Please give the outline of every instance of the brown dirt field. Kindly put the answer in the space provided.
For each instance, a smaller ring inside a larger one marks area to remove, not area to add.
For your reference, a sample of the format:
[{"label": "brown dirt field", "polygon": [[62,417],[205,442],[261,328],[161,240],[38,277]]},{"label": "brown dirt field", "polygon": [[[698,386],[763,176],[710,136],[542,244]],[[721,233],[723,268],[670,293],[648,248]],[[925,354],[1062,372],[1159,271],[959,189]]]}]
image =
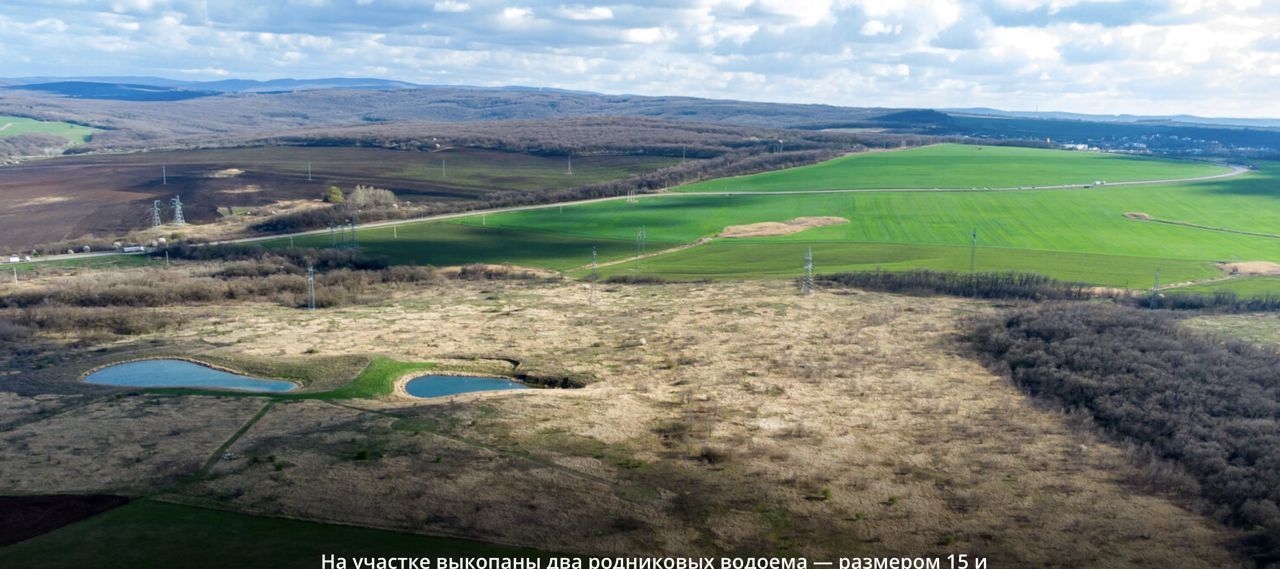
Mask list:
[{"label": "brown dirt field", "polygon": [[[1163,497],[1142,491],[1140,470],[1124,451],[1073,425],[1063,413],[1041,406],[970,358],[956,339],[968,317],[991,310],[990,305],[963,299],[909,297],[848,291],[801,296],[789,284],[768,282],[597,287],[597,304],[579,283],[455,282],[389,291],[381,303],[313,312],[261,305],[231,305],[211,314],[192,309],[187,323],[163,336],[170,343],[217,341],[241,357],[269,359],[376,352],[409,361],[491,354],[586,374],[598,380],[584,389],[524,391],[431,403],[402,399],[278,403],[238,441],[206,481],[165,494],[168,499],[311,519],[461,536],[579,553],[695,555],[768,553],[813,556],[976,554],[990,558],[992,567],[1231,567],[1242,563],[1225,548],[1235,534]],[[141,397],[94,405],[1,434],[0,489],[114,487],[126,478],[151,485],[208,453],[258,407],[251,401],[204,397]],[[183,467],[165,470],[153,458],[131,463],[138,440],[160,441],[157,451]],[[58,433],[84,432],[91,423],[126,427],[118,443],[99,440],[118,430],[98,429],[85,445]],[[206,426],[165,437],[171,424]]]},{"label": "brown dirt field", "polygon": [[52,495],[50,496],[0,496],[0,546],[4,546],[37,536],[128,503],[130,498],[120,496],[106,495]]},{"label": "brown dirt field", "polygon": [[[503,190],[537,190],[520,171],[478,180],[461,177],[438,179],[426,164],[446,155],[452,163],[485,164],[490,172],[502,172],[506,163],[518,163],[527,168],[530,161],[560,168],[561,158],[457,148],[444,154],[355,147],[263,147],[68,156],[3,167],[0,180],[0,250],[20,248],[90,236],[111,237],[150,227],[152,200],[163,200],[165,221],[169,220],[168,200],[178,194],[184,202],[184,216],[191,225],[218,221],[218,208],[237,207],[264,208],[281,201],[318,199],[328,185],[338,185],[348,190],[360,183],[393,190],[402,200],[421,202],[472,200]],[[597,166],[602,171],[628,170],[649,171],[667,163],[658,157],[590,156],[574,162],[583,175],[558,179],[558,187],[569,188],[600,180],[587,173]],[[53,196],[67,199],[53,207],[41,201]],[[308,180],[306,162],[312,163],[312,177]],[[167,171],[167,185],[162,178],[162,165]],[[243,191],[256,185],[260,191]]]},{"label": "brown dirt field", "polygon": [[1238,275],[1264,275],[1269,276],[1280,275],[1280,264],[1271,262],[1255,261],[1250,262],[1241,262],[1219,263],[1218,267],[1226,273]]},{"label": "brown dirt field", "polygon": [[764,222],[742,225],[728,226],[717,236],[726,238],[745,237],[758,237],[784,235],[795,233],[816,227],[848,223],[848,219],[832,216],[820,216],[816,217],[801,217],[782,222]]}]

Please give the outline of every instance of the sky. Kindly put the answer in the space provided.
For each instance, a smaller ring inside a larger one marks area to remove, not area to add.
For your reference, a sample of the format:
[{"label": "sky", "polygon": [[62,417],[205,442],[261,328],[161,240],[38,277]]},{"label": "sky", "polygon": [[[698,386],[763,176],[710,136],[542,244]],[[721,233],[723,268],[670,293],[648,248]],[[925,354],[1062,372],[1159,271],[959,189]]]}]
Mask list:
[{"label": "sky", "polygon": [[550,1],[502,2],[475,0],[1,0],[0,77],[142,75],[189,80],[345,77],[375,77],[431,84],[522,85],[648,95],[675,95],[853,106],[957,108],[980,106],[1021,110],[1280,118],[1280,0],[665,0],[585,3]]}]

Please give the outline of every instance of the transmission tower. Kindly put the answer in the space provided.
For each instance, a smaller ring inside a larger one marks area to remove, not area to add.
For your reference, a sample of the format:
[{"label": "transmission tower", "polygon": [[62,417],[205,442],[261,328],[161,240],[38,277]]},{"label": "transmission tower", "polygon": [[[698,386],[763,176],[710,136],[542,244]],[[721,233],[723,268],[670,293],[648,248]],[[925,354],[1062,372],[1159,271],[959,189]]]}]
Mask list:
[{"label": "transmission tower", "polygon": [[1154,284],[1152,291],[1152,308],[1159,308],[1160,273],[1160,269],[1155,269]]},{"label": "transmission tower", "polygon": [[169,201],[174,211],[174,223],[179,226],[185,225],[185,221],[182,209],[182,203],[179,196],[176,196]]},{"label": "transmission tower", "polygon": [[570,153],[567,158],[567,175],[572,175],[572,156]]},{"label": "transmission tower", "polygon": [[590,280],[594,281],[598,280],[598,275],[597,250],[596,246],[593,246],[592,253],[591,271]]},{"label": "transmission tower", "polygon": [[154,200],[152,210],[152,217],[151,221],[152,227],[159,227],[163,224],[161,214],[162,202],[159,200]]},{"label": "transmission tower", "polygon": [[313,266],[309,265],[307,273],[307,284],[308,302],[307,306],[308,310],[314,310],[315,308],[314,270]]},{"label": "transmission tower", "polygon": [[351,246],[356,247],[358,246],[356,231],[356,227],[358,223],[358,216],[355,214],[353,214],[350,226],[351,235],[350,240]]},{"label": "transmission tower", "polygon": [[636,237],[637,249],[637,254],[639,255],[644,254],[645,250],[646,231],[643,225],[638,232]]},{"label": "transmission tower", "polygon": [[335,247],[336,243],[335,230],[335,226],[331,221],[328,226],[329,229],[330,245],[331,248]]},{"label": "transmission tower", "polygon": [[801,281],[801,293],[807,295],[813,294],[815,286],[814,269],[812,250],[810,246],[807,251],[805,259],[804,274]]}]

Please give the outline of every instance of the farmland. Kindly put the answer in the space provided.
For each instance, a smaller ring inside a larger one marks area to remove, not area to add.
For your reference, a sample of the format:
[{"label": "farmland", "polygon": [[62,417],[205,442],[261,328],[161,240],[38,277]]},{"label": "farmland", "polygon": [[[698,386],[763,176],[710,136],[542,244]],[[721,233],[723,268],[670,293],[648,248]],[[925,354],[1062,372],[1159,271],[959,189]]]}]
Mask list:
[{"label": "farmland", "polygon": [[23,117],[0,115],[0,138],[16,136],[24,134],[43,134],[52,135],[64,138],[71,144],[82,144],[88,142],[97,129],[65,122],[44,121]]},{"label": "farmland", "polygon": [[[1098,162],[1111,179],[1172,179],[1224,174],[1222,166],[1081,153],[1021,149],[942,146],[848,157],[819,165],[732,179],[731,190],[760,187],[760,194],[668,195],[502,213],[437,222],[368,229],[359,239],[368,252],[388,254],[396,261],[446,265],[468,262],[501,262],[583,272],[594,246],[601,262],[620,261],[639,252],[638,235],[643,227],[646,253],[713,238],[707,243],[664,255],[603,267],[600,274],[654,275],[682,279],[797,276],[806,250],[812,247],[819,271],[885,268],[968,269],[971,255],[976,270],[1040,272],[1059,278],[1103,285],[1144,288],[1153,285],[1157,269],[1165,285],[1221,277],[1216,261],[1280,261],[1280,241],[1266,234],[1280,223],[1274,204],[1280,165],[1262,162],[1256,170],[1234,176],[1200,181],[1068,189],[933,192],[873,191],[785,194],[767,189],[783,187],[778,177],[791,177],[790,190],[819,190],[839,185],[831,169],[859,160],[906,161],[911,168],[884,167],[868,185],[907,187],[928,173],[939,186],[967,185],[973,172],[990,171],[994,185],[1020,183],[1064,184],[1096,174],[1078,171]],[[714,238],[727,226],[789,220],[809,216],[837,216],[850,221],[774,237]],[[948,170],[927,168],[941,151],[954,161],[964,154],[969,165],[954,178],[939,177]],[[323,245],[326,238],[320,235],[298,244]],[[1029,168],[1025,164],[1047,164],[1053,167]],[[1033,172],[1019,179],[1016,170]],[[970,247],[976,230],[977,248]]]},{"label": "farmland", "polygon": [[1109,154],[1011,147],[943,144],[905,151],[877,152],[851,155],[816,165],[738,177],[694,183],[681,187],[676,191],[709,191],[768,192],[808,190],[930,188],[1005,188],[1023,186],[1045,186],[1165,179],[1179,179],[1221,173],[1224,169],[1213,164],[1184,162]]},{"label": "farmland", "polygon": [[187,222],[205,223],[220,219],[219,208],[263,208],[287,200],[317,200],[329,184],[349,189],[356,184],[369,184],[393,190],[400,199],[416,202],[452,202],[480,199],[495,192],[514,191],[527,192],[566,189],[654,170],[674,163],[674,159],[649,156],[576,156],[572,175],[567,174],[565,158],[470,149],[450,149],[429,153],[370,148],[268,147],[177,151],[67,157],[5,168],[0,184],[0,220],[7,228],[0,236],[0,246],[22,247],[92,235],[102,236],[119,235],[148,225],[152,200],[182,196]]}]

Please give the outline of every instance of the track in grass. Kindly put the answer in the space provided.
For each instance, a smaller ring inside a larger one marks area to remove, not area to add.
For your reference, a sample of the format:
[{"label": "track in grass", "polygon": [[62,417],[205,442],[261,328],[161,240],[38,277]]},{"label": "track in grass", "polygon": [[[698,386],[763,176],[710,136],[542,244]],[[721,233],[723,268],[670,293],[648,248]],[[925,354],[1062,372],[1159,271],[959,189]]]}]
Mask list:
[{"label": "track in grass", "polygon": [[[648,252],[673,247],[716,235],[727,226],[817,216],[839,216],[851,221],[777,237],[724,239],[668,255],[608,267],[607,274],[652,274],[683,278],[714,278],[797,275],[803,264],[803,250],[813,245],[822,271],[880,267],[967,270],[972,232],[979,234],[978,270],[1029,270],[1058,278],[1112,286],[1150,287],[1158,268],[1166,284],[1219,277],[1215,261],[1280,260],[1280,239],[1244,233],[1273,231],[1280,226],[1280,164],[1263,162],[1258,170],[1227,178],[1191,182],[1063,190],[931,192],[883,191],[815,194],[671,195],[648,197],[632,204],[622,200],[465,217],[448,221],[373,228],[361,234],[361,244],[370,252],[388,254],[396,261],[444,265],[471,262],[505,262],[563,270],[585,266],[594,244],[602,262],[622,259],[637,254],[637,236],[643,231]],[[1217,166],[1107,156],[1107,160],[1135,161],[1134,170],[1156,179],[1220,172]],[[1093,155],[1028,149],[999,149],[1003,152],[1044,153],[1047,161],[1065,160],[1079,167],[1079,157]],[[1134,212],[1237,231],[1212,230],[1133,219]],[[937,147],[881,154],[908,157],[914,152],[937,152]],[[313,245],[324,238],[308,238]]]}]

